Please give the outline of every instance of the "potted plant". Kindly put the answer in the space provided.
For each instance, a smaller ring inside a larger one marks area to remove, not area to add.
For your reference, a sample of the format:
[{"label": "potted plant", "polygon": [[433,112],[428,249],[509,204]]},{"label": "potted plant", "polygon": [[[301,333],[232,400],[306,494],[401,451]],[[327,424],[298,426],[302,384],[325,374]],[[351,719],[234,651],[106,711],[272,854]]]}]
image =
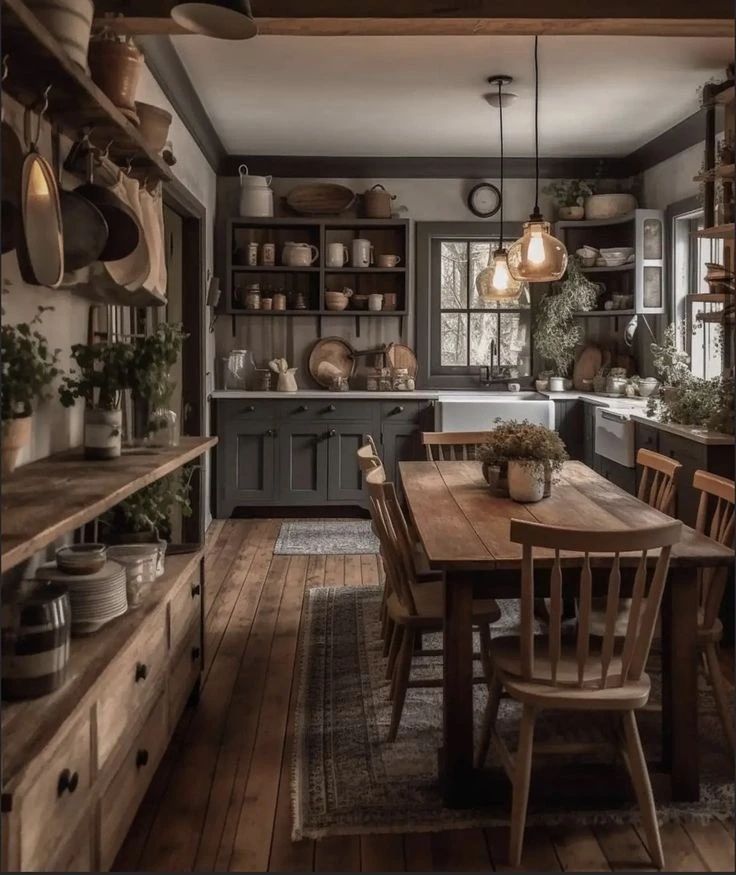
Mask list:
[{"label": "potted plant", "polygon": [[594,191],[592,184],[584,180],[570,180],[558,180],[549,184],[543,191],[554,199],[558,209],[558,219],[563,220],[582,220],[585,212],[584,206],[586,198],[592,195]]},{"label": "potted plant", "polygon": [[0,352],[2,363],[2,382],[0,386],[0,400],[2,424],[2,475],[11,474],[16,466],[18,456],[22,448],[30,443],[33,408],[33,402],[46,397],[46,389],[60,372],[56,365],[60,350],[50,350],[46,339],[36,327],[41,323],[44,311],[54,308],[40,307],[31,322],[14,325],[3,324],[0,337]]},{"label": "potted plant", "polygon": [[678,338],[684,339],[686,328],[686,322],[682,319],[679,323],[675,322],[669,324],[663,333],[661,344],[652,343],[651,347],[653,367],[655,372],[662,382],[661,394],[664,399],[672,394],[674,388],[680,385],[684,381],[691,377],[690,362],[690,356],[679,346],[684,344],[678,344]]},{"label": "potted plant", "polygon": [[541,500],[551,487],[551,475],[569,458],[564,443],[556,432],[543,426],[530,423],[525,420],[521,422],[511,420],[500,424],[490,433],[487,441],[477,449],[477,457],[483,464],[487,480],[493,485],[492,468],[497,470],[497,486],[502,487],[504,468],[507,472],[509,497],[518,502],[535,502]]},{"label": "potted plant", "polygon": [[131,346],[123,342],[76,344],[72,347],[71,356],[78,369],[65,376],[59,391],[61,402],[66,407],[72,407],[79,397],[85,401],[84,421],[84,440],[85,458],[103,460],[119,457],[121,453],[122,417],[121,403],[123,390],[128,387],[131,358]]},{"label": "potted plant", "polygon": [[132,346],[131,375],[130,385],[133,403],[133,442],[156,446],[174,446],[178,444],[179,429],[177,414],[168,408],[175,385],[170,378],[170,371],[179,358],[183,343],[187,336],[180,324],[161,323],[151,335],[135,338]]}]

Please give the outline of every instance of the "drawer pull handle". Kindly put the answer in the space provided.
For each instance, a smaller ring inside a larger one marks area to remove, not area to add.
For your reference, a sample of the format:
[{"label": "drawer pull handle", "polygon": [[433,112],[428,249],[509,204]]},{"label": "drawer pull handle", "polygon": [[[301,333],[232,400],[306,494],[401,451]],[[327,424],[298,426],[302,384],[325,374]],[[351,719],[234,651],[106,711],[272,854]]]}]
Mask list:
[{"label": "drawer pull handle", "polygon": [[194,584],[191,588],[191,596],[193,600],[195,598],[201,595],[201,584]]},{"label": "drawer pull handle", "polygon": [[271,437],[275,437],[276,435],[276,430],[274,429],[268,429],[266,432],[266,436]]},{"label": "drawer pull handle", "polygon": [[196,662],[200,657],[201,652],[199,647],[194,646],[191,650],[191,654],[192,662]]},{"label": "drawer pull handle", "polygon": [[67,790],[70,794],[74,793],[77,788],[79,780],[78,772],[72,772],[68,769],[64,769],[60,774],[57,787],[57,794],[60,798]]},{"label": "drawer pull handle", "polygon": [[398,405],[391,411],[391,415],[396,415],[402,413],[404,410],[404,406]]},{"label": "drawer pull handle", "polygon": [[301,404],[303,405],[300,405],[297,412],[307,412],[309,409],[308,405]]},{"label": "drawer pull handle", "polygon": [[255,410],[255,406],[253,405],[248,405],[248,406],[244,408],[244,412],[248,413],[256,411]]},{"label": "drawer pull handle", "polygon": [[147,749],[138,749],[136,757],[136,767],[139,768],[144,767],[148,764],[149,758],[149,753]]},{"label": "drawer pull handle", "polygon": [[148,669],[146,663],[137,663],[136,667],[135,676],[135,681],[136,683],[147,678],[148,673]]},{"label": "drawer pull handle", "polygon": [[329,430],[328,435],[330,438],[335,437],[337,433],[335,428]]},{"label": "drawer pull handle", "polygon": [[335,405],[334,404],[330,404],[327,408],[327,412],[335,412],[337,409]]}]

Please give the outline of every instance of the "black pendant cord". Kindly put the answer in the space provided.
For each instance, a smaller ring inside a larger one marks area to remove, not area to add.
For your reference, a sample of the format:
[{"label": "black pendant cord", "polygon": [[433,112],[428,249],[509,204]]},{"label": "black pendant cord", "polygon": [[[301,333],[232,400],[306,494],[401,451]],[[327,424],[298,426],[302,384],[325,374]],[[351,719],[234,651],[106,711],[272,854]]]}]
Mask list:
[{"label": "black pendant cord", "polygon": [[500,196],[501,200],[500,207],[500,216],[499,249],[503,249],[504,221],[504,140],[503,117],[502,83],[499,79],[498,85],[499,105],[500,135]]},{"label": "black pendant cord", "polygon": [[534,105],[535,127],[535,197],[534,216],[541,218],[539,206],[539,70],[538,47],[538,35],[535,36],[534,51],[535,83],[535,101]]}]

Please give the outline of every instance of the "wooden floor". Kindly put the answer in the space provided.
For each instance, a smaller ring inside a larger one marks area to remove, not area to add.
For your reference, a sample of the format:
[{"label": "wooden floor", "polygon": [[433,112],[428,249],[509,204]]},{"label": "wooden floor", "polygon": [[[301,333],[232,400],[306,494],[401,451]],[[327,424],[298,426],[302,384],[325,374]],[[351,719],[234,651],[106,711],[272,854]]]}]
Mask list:
[{"label": "wooden floor", "polygon": [[[295,660],[305,588],[320,586],[376,585],[380,574],[376,556],[274,556],[272,551],[281,523],[277,520],[217,520],[208,532],[206,600],[206,667],[200,704],[185,713],[115,864],[115,869],[131,871],[458,871],[505,870],[506,828],[422,834],[346,837],[291,843],[289,763],[293,731],[292,704],[296,695]],[[637,828],[618,826],[527,829],[523,868],[539,871],[652,869]],[[734,871],[733,821],[693,825],[667,824],[661,829],[668,871]]]}]

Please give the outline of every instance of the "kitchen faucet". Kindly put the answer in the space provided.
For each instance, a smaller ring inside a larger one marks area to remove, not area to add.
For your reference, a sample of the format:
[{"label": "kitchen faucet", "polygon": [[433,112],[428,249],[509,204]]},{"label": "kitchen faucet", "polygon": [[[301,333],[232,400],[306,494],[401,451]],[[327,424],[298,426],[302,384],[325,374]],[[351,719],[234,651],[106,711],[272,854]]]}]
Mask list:
[{"label": "kitchen faucet", "polygon": [[494,360],[496,356],[497,347],[495,339],[491,339],[489,346],[489,365],[481,366],[479,370],[479,381],[480,385],[487,388],[491,386],[494,382],[499,382],[511,378],[510,368],[507,366],[494,365]]}]

